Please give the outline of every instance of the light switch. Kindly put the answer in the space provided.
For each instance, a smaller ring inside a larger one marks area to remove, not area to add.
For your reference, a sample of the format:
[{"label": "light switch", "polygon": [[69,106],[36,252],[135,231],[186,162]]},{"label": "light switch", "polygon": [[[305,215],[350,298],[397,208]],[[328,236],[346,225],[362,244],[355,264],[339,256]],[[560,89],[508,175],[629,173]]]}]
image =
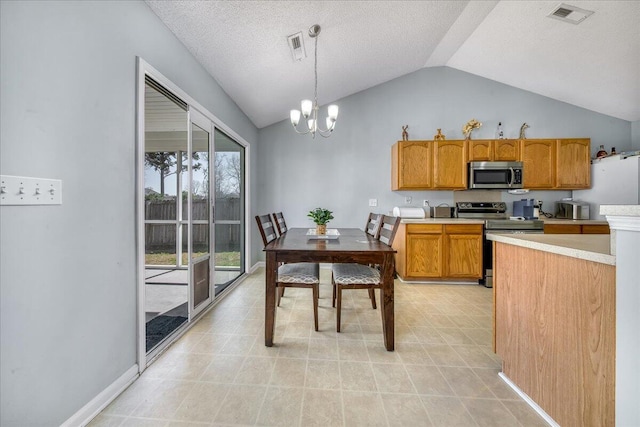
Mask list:
[{"label": "light switch", "polygon": [[369,206],[372,207],[377,207],[377,199],[369,199]]},{"label": "light switch", "polygon": [[58,205],[62,204],[62,180],[50,179],[1,175],[0,178],[0,205]]}]

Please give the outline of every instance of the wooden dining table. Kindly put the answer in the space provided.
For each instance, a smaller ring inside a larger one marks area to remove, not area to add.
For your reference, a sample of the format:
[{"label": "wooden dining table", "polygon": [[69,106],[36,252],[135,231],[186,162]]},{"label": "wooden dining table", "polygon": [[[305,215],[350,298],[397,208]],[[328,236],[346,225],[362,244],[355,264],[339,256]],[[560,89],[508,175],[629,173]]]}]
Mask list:
[{"label": "wooden dining table", "polygon": [[338,228],[339,237],[335,239],[314,239],[307,235],[308,228],[291,228],[265,247],[266,257],[266,267],[265,278],[266,286],[265,309],[265,345],[270,348],[273,344],[276,315],[276,283],[278,266],[282,263],[307,262],[318,263],[345,263],[378,264],[381,269],[381,298],[380,305],[384,343],[385,347],[388,351],[394,351],[394,296],[395,250],[361,230],[356,228]]}]

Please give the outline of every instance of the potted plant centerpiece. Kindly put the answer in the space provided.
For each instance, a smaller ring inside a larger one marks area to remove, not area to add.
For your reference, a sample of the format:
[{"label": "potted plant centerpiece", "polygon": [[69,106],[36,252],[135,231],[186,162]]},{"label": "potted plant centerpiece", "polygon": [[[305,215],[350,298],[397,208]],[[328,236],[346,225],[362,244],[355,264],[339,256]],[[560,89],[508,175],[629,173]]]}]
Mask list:
[{"label": "potted plant centerpiece", "polygon": [[317,225],[316,230],[316,234],[321,235],[326,234],[326,225],[330,220],[334,219],[332,212],[326,209],[321,208],[317,208],[310,211],[308,215],[314,222]]}]

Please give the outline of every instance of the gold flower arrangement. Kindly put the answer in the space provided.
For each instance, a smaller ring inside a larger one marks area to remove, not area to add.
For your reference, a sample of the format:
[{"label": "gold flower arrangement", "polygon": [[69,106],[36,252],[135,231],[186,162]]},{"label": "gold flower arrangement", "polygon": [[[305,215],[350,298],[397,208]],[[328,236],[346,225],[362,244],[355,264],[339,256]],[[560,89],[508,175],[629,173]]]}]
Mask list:
[{"label": "gold flower arrangement", "polygon": [[477,121],[476,119],[472,119],[464,125],[462,129],[464,135],[465,135],[466,139],[470,139],[471,133],[474,129],[480,128],[482,125],[482,123]]}]

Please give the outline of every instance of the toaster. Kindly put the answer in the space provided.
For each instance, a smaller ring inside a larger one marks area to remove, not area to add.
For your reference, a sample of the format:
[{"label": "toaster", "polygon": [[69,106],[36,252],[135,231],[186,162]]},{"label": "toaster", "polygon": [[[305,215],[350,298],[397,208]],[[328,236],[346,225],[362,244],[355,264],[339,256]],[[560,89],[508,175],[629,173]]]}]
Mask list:
[{"label": "toaster", "polygon": [[575,201],[560,201],[556,203],[556,218],[571,219],[577,220],[578,219],[590,219],[590,209],[589,204],[585,202]]}]

